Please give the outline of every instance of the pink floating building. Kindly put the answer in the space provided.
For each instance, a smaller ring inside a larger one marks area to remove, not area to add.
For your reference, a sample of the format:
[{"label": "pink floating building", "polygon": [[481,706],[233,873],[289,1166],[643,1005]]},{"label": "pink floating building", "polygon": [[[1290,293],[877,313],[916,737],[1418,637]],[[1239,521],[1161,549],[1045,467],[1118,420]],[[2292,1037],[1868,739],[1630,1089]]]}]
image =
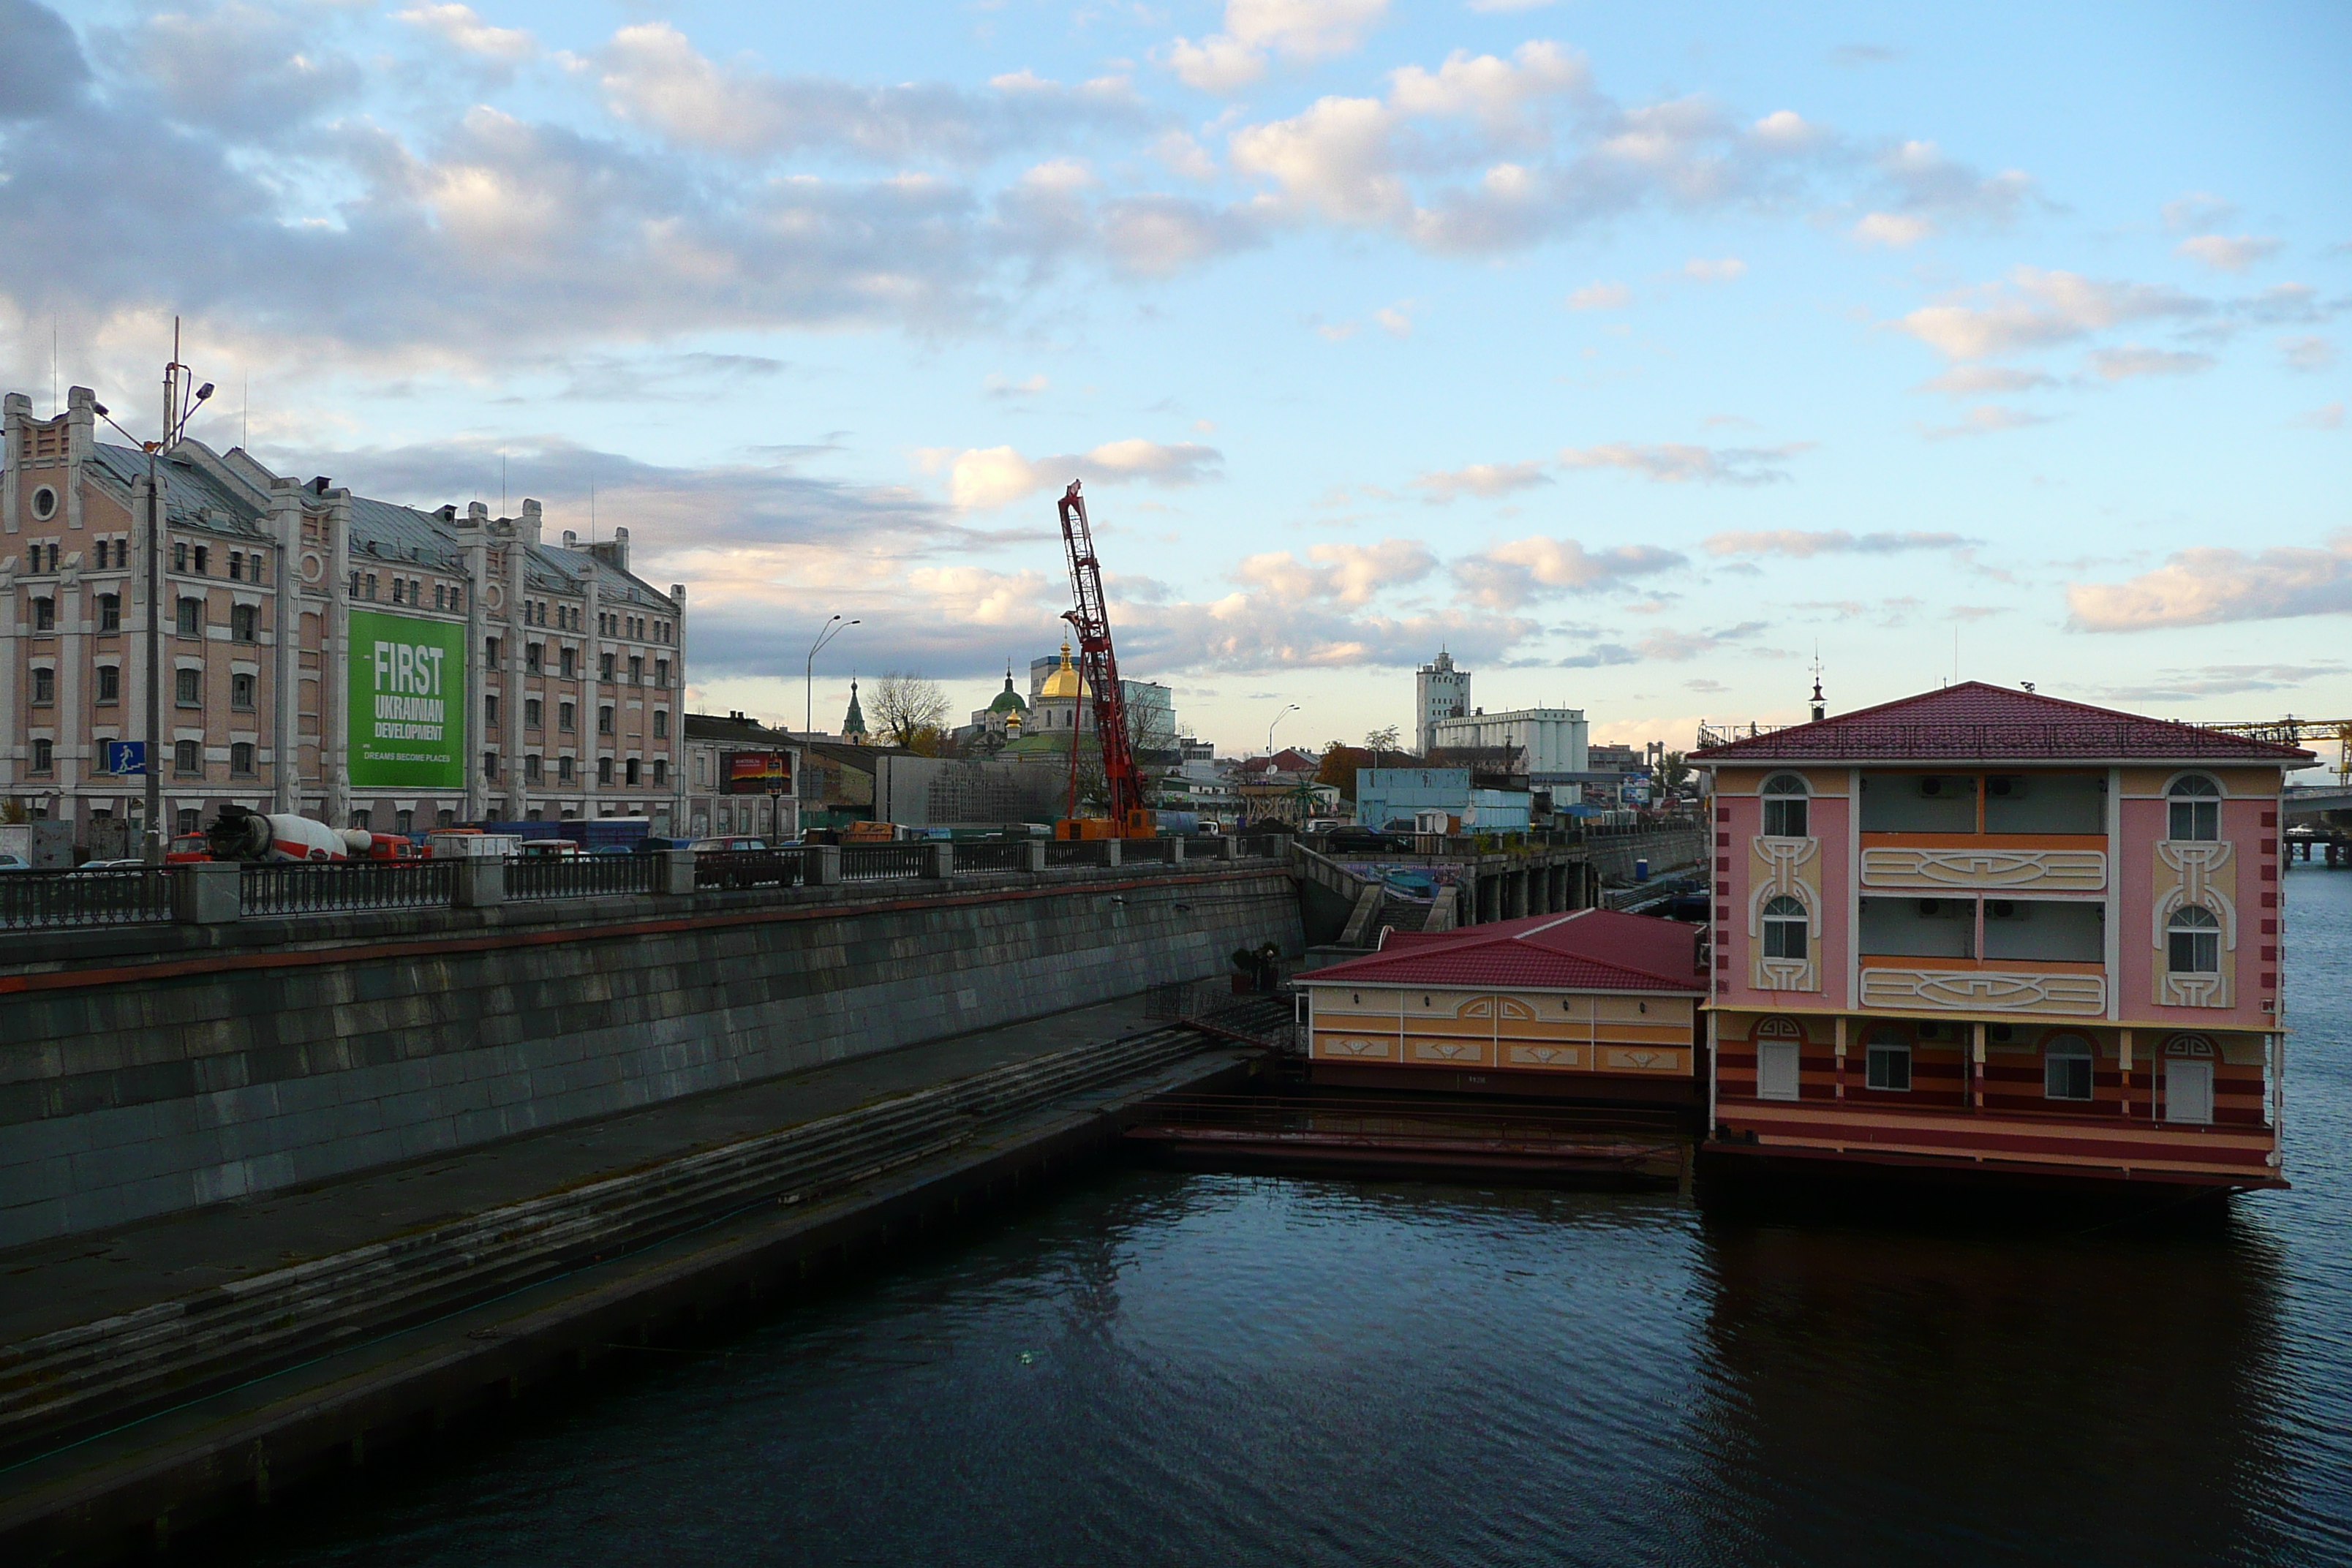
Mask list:
[{"label": "pink floating building", "polygon": [[2285,772],[2313,760],[2301,749],[1971,682],[1692,752],[1713,779],[1712,1152],[1733,1157],[2243,1188],[2278,1186],[2282,1058],[2279,806]]}]

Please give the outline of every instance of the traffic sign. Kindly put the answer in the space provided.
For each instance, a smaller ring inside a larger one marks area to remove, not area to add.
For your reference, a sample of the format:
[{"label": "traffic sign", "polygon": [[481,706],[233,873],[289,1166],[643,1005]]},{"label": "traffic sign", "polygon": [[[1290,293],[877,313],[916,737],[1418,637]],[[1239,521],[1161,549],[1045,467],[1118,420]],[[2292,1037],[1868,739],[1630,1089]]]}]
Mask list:
[{"label": "traffic sign", "polygon": [[143,775],[146,772],[146,743],[142,741],[114,741],[103,742],[105,768],[109,773],[119,775]]}]

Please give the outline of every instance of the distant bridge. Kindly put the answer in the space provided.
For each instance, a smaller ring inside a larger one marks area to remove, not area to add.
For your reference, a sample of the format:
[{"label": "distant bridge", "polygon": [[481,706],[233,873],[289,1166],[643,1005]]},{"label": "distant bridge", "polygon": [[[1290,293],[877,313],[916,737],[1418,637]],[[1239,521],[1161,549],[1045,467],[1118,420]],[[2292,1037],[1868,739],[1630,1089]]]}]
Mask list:
[{"label": "distant bridge", "polygon": [[2336,811],[2352,811],[2352,785],[2339,784],[2289,787],[2282,795],[2282,812],[2287,819]]}]

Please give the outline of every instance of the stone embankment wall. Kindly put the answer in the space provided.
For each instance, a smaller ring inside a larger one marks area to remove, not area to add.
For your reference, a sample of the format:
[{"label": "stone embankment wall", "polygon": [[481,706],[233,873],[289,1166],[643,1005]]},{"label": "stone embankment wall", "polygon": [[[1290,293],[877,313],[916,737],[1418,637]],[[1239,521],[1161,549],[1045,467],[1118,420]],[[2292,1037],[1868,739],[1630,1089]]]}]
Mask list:
[{"label": "stone embankment wall", "polygon": [[425,910],[16,939],[12,962],[0,964],[0,1247],[302,1184],[1129,994],[1156,983],[1218,974],[1234,949],[1273,940],[1293,953],[1303,948],[1297,889],[1277,867],[1103,868],[996,878],[916,897],[838,888]]}]

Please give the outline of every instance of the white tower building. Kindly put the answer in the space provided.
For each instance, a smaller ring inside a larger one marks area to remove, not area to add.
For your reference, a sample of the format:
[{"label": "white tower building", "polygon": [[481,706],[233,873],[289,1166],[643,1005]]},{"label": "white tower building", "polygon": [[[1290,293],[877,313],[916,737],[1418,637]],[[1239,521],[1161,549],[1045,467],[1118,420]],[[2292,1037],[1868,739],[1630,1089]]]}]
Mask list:
[{"label": "white tower building", "polygon": [[1470,671],[1456,669],[1449,653],[1442,649],[1433,664],[1423,667],[1416,674],[1416,747],[1425,756],[1433,745],[1434,726],[1439,720],[1466,716],[1470,710]]}]

